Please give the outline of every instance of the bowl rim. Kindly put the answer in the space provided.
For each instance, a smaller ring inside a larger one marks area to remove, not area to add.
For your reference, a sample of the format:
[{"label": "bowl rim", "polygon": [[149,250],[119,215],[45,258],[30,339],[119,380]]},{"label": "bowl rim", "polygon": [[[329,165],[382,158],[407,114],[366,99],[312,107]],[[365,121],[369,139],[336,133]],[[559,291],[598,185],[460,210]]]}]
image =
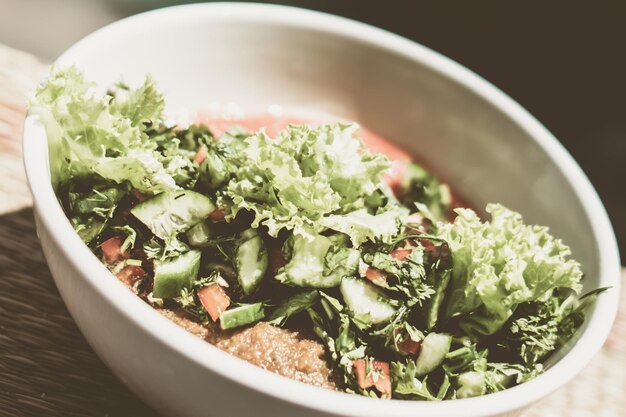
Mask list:
[{"label": "bowl rim", "polygon": [[[37,116],[29,113],[25,121],[23,148],[25,169],[40,225],[49,231],[50,238],[90,287],[112,307],[152,337],[187,359],[236,383],[274,398],[326,413],[347,416],[408,416],[417,413],[443,417],[496,415],[525,407],[547,395],[575,377],[601,348],[608,335],[617,311],[620,281],[620,263],[616,240],[607,214],[595,190],[581,169],[567,151],[545,127],[509,96],[475,73],[452,60],[420,44],[378,28],[338,16],[288,6],[250,3],[209,3],[177,6],[159,9],[122,19],[92,33],[67,50],[54,64],[62,65],[69,62],[74,54],[86,45],[108,43],[113,38],[121,39],[147,25],[156,25],[172,20],[196,19],[219,20],[230,19],[240,22],[251,22],[318,30],[345,38],[351,38],[390,51],[442,75],[466,88],[499,110],[527,133],[542,149],[563,174],[581,203],[592,229],[596,247],[600,285],[613,286],[612,290],[603,295],[603,303],[597,303],[578,341],[567,354],[537,378],[500,392],[480,397],[440,402],[390,400],[384,401],[332,391],[298,382],[266,371],[220,350],[195,336],[163,317],[116,280],[76,234],[56,198],[50,182],[45,132]],[[597,247],[602,241],[602,251]]]}]

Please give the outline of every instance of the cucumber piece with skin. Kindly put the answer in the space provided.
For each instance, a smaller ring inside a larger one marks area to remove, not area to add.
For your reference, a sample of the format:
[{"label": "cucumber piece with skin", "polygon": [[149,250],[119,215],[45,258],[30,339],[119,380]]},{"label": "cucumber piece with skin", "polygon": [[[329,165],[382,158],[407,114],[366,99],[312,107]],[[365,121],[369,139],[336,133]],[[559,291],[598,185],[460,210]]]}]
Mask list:
[{"label": "cucumber piece with skin", "polygon": [[460,374],[457,379],[459,387],[456,391],[456,398],[462,399],[484,395],[486,392],[486,387],[485,374],[482,372],[471,371]]},{"label": "cucumber piece with skin", "polygon": [[245,295],[251,295],[258,287],[265,275],[268,267],[268,254],[263,241],[261,237],[255,229],[248,229],[240,234],[240,242],[237,247],[235,257],[235,264],[238,281]]},{"label": "cucumber piece with skin", "polygon": [[207,246],[213,235],[210,224],[207,220],[204,220],[191,227],[186,233],[187,239],[190,245],[196,247],[200,247]]},{"label": "cucumber piece with skin", "polygon": [[441,308],[450,279],[451,275],[451,271],[447,270],[443,274],[435,284],[435,293],[431,297],[427,310],[426,325],[427,330],[431,330],[436,326]]},{"label": "cucumber piece with skin", "polygon": [[197,278],[200,265],[201,252],[197,250],[192,250],[173,259],[165,261],[154,260],[154,281],[153,296],[157,298],[173,298],[179,296],[183,289],[190,289]]},{"label": "cucumber piece with skin", "polygon": [[180,190],[182,191],[164,192],[159,194],[137,205],[131,209],[131,213],[144,224],[158,237],[165,240],[189,229],[206,218],[217,208],[210,198],[202,194],[188,190]]},{"label": "cucumber piece with skin", "polygon": [[429,333],[422,342],[420,353],[416,361],[416,375],[419,377],[426,375],[442,364],[450,349],[452,339],[451,335],[438,333]]},{"label": "cucumber piece with skin", "polygon": [[345,278],[341,281],[340,290],[345,302],[353,317],[367,325],[381,323],[389,320],[394,314],[396,310],[389,302],[388,297],[380,290],[372,284],[363,279],[351,278]]},{"label": "cucumber piece with skin", "polygon": [[254,323],[264,318],[265,315],[263,303],[257,303],[244,305],[224,311],[220,314],[220,327],[224,330],[230,329]]},{"label": "cucumber piece with skin", "polygon": [[331,288],[340,285],[342,278],[354,274],[358,268],[360,254],[358,250],[347,248],[346,243],[347,238],[341,235],[335,235],[328,237],[320,235],[315,235],[311,241],[299,235],[293,237],[292,256],[288,263],[276,274],[275,278],[282,283],[298,287],[313,288]]}]

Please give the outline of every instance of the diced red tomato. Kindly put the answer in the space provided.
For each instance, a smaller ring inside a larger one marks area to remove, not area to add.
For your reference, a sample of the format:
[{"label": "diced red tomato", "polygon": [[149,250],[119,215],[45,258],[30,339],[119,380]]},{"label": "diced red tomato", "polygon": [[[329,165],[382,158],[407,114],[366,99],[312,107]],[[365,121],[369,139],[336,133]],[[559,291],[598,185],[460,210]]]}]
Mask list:
[{"label": "diced red tomato", "polygon": [[364,389],[371,387],[373,384],[373,380],[370,378],[366,378],[367,374],[366,367],[366,363],[365,359],[356,359],[353,363],[354,368],[357,379],[357,382],[360,387]]},{"label": "diced red tomato", "polygon": [[353,364],[359,387],[365,389],[374,386],[382,395],[390,396],[392,391],[389,365],[387,362],[373,361],[373,369],[368,374],[367,369],[367,364],[365,359],[358,359],[353,362]]},{"label": "diced red tomato", "polygon": [[214,283],[197,291],[197,294],[202,304],[209,314],[213,321],[217,321],[219,318],[221,313],[227,309],[230,304],[230,299],[221,285]]},{"label": "diced red tomato", "polygon": [[209,219],[213,220],[214,221],[220,221],[224,219],[225,215],[225,214],[222,210],[218,209],[215,209],[214,211],[209,214]]},{"label": "diced red tomato", "polygon": [[194,157],[194,161],[199,165],[206,159],[207,155],[207,149],[206,145],[202,144]]},{"label": "diced red tomato", "polygon": [[411,249],[403,248],[399,248],[392,250],[390,253],[391,256],[399,261],[403,261],[410,255],[412,251]]},{"label": "diced red tomato", "polygon": [[416,356],[419,352],[421,348],[421,342],[414,341],[414,340],[409,337],[406,337],[406,338],[397,344],[399,349],[404,352],[410,355]]},{"label": "diced red tomato", "polygon": [[121,248],[123,241],[121,237],[115,236],[104,241],[100,246],[102,252],[106,261],[110,263],[114,262],[119,259],[123,257],[123,253]]},{"label": "diced red tomato", "polygon": [[129,287],[133,287],[137,280],[147,275],[147,274],[140,266],[132,265],[126,265],[121,271],[116,274],[117,278]]},{"label": "diced red tomato", "polygon": [[378,373],[378,377],[375,381],[374,386],[379,392],[385,396],[390,397],[392,393],[392,388],[390,372],[389,364],[385,362],[374,361],[374,365]]},{"label": "diced red tomato", "polygon": [[449,247],[446,245],[440,244],[436,245],[432,240],[428,239],[419,239],[419,242],[422,246],[425,254],[431,259],[442,259],[449,260],[450,256]]},{"label": "diced red tomato", "polygon": [[379,269],[372,267],[368,267],[365,273],[366,278],[370,281],[374,283],[385,284],[387,283],[387,273]]}]

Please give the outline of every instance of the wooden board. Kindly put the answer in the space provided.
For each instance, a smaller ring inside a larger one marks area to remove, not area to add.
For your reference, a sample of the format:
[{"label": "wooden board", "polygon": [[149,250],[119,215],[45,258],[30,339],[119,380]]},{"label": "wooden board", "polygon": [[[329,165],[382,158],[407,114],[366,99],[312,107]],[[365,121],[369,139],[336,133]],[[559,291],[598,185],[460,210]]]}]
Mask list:
[{"label": "wooden board", "polygon": [[[140,417],[157,415],[124,387],[97,357],[80,334],[57,292],[40,249],[35,231],[30,195],[26,185],[21,158],[21,134],[27,91],[32,90],[45,71],[45,65],[34,57],[0,45],[0,417],[9,416],[129,416]],[[601,352],[574,381],[550,396],[525,414],[526,417],[619,417],[626,414],[626,292],[622,291],[621,309],[613,333]]]}]

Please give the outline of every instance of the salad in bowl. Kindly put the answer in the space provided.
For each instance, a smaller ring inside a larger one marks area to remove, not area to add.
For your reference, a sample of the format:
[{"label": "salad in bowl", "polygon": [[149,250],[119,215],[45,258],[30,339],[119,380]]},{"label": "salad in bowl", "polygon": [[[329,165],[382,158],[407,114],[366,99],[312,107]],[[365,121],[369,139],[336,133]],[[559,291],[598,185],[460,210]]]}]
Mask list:
[{"label": "salad in bowl", "polygon": [[582,293],[583,271],[566,244],[550,234],[549,228],[525,223],[521,214],[495,202],[476,212],[463,197],[422,166],[405,151],[353,123],[278,119],[220,120],[209,117],[186,126],[164,120],[165,99],[151,76],[134,88],[119,82],[102,93],[75,67],[53,68],[30,102],[30,113],[38,116],[45,126],[50,150],[51,179],[59,202],[78,235],[119,281],[159,313],[217,347],[269,371],[312,385],[376,398],[436,401],[481,396],[519,385],[543,373],[545,360],[572,338],[585,320],[585,308],[603,289]]}]

